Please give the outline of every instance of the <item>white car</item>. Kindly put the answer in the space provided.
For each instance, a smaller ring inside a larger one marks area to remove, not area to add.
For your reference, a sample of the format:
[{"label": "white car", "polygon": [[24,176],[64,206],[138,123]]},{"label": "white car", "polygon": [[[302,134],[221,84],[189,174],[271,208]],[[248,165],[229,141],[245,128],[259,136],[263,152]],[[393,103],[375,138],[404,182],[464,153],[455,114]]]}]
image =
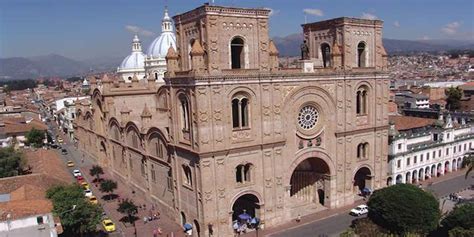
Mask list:
[{"label": "white car", "polygon": [[350,215],[359,216],[363,215],[368,213],[368,209],[367,205],[360,205],[354,208],[350,211]]},{"label": "white car", "polygon": [[75,177],[82,176],[82,175],[79,169],[75,169],[74,171],[73,169],[73,176]]},{"label": "white car", "polygon": [[85,191],[84,189],[84,195],[87,197],[91,197],[93,195],[91,190],[90,189],[86,189]]}]

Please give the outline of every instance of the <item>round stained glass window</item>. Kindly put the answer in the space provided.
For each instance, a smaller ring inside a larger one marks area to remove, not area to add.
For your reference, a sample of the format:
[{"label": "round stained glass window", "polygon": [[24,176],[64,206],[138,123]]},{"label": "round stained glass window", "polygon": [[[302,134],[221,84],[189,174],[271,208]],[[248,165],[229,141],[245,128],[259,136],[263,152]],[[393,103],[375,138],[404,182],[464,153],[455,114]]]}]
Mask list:
[{"label": "round stained glass window", "polygon": [[298,123],[301,128],[305,130],[309,130],[315,127],[316,124],[318,120],[319,114],[315,107],[308,105],[303,107],[300,111],[298,115]]}]

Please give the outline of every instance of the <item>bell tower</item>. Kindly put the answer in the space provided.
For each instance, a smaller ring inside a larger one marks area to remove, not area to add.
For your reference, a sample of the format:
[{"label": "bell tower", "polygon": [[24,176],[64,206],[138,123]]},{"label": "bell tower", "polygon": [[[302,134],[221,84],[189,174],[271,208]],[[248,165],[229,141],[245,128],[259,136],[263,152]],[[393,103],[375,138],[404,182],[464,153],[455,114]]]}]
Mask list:
[{"label": "bell tower", "polygon": [[193,70],[193,66],[191,53],[194,42],[199,41],[204,51],[204,71],[210,74],[219,74],[226,70],[232,70],[255,69],[264,71],[268,71],[272,68],[270,57],[270,41],[268,33],[268,22],[270,10],[264,9],[254,9],[213,6],[207,4],[188,12],[173,17],[176,26],[177,46],[177,52],[180,56],[181,71]]}]

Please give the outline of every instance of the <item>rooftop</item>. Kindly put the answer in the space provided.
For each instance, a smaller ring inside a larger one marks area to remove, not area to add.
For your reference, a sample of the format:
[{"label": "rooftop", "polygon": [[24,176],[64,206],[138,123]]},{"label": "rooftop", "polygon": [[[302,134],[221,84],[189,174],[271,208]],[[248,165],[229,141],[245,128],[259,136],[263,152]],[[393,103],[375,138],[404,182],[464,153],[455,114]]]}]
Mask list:
[{"label": "rooftop", "polygon": [[433,125],[434,122],[438,120],[434,119],[433,119],[414,117],[406,116],[402,116],[392,115],[394,116],[389,116],[389,121],[393,123],[398,131],[411,130],[409,129],[419,128],[427,126]]}]

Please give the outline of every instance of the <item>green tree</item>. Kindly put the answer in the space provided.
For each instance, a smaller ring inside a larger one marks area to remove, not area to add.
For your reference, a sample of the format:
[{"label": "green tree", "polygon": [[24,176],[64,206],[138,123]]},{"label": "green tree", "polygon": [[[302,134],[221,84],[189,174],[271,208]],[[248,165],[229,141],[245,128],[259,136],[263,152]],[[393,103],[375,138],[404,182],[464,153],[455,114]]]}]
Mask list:
[{"label": "green tree", "polygon": [[466,229],[459,227],[455,227],[457,228],[454,228],[448,232],[448,236],[451,237],[470,237],[474,236],[474,228]]},{"label": "green tree", "polygon": [[463,93],[461,88],[457,87],[450,87],[445,91],[446,97],[447,95],[446,102],[446,106],[448,110],[453,111],[458,110],[460,107],[460,100],[462,97]]},{"label": "green tree", "polygon": [[458,227],[468,230],[474,228],[474,203],[467,203],[461,205],[455,206],[453,210],[441,221],[441,225],[442,225],[444,229],[448,230],[448,231]]},{"label": "green tree", "polygon": [[0,178],[14,176],[22,174],[26,165],[26,160],[24,157],[23,153],[16,151],[15,151],[13,147],[10,147],[6,148],[0,148]]},{"label": "green tree", "polygon": [[108,194],[106,196],[108,200],[110,200],[113,193],[116,188],[117,190],[117,183],[115,181],[111,180],[105,180],[101,182],[100,187],[100,191]]},{"label": "green tree", "polygon": [[463,160],[463,166],[468,168],[467,169],[465,175],[465,179],[467,179],[469,175],[472,171],[474,168],[474,152],[470,152],[467,157]]},{"label": "green tree", "polygon": [[126,219],[122,218],[123,223],[124,222],[128,222],[134,225],[134,233],[136,237],[137,230],[136,232],[136,227],[135,223],[138,218],[136,215],[138,212],[138,207],[134,204],[132,200],[126,199],[119,203],[119,206],[117,210],[117,211],[125,215]]},{"label": "green tree", "polygon": [[440,217],[439,203],[435,197],[430,193],[424,191],[416,186],[408,184],[399,184],[388,187],[375,191],[368,202],[369,212],[369,218],[376,224],[392,233],[401,234],[413,233],[416,234],[426,234],[437,228]]},{"label": "green tree", "polygon": [[93,181],[96,182],[100,181],[100,175],[104,174],[102,167],[98,165],[93,165],[91,169],[90,170],[90,174],[91,176],[95,176],[97,178]]},{"label": "green tree", "polygon": [[48,189],[46,194],[47,198],[51,199],[53,203],[53,213],[60,217],[62,225],[64,226],[65,231],[73,235],[78,235],[82,236],[82,234],[96,231],[96,226],[100,223],[101,211],[97,205],[92,204],[84,197],[83,190],[79,185],[73,184],[75,185],[61,186],[56,186]]},{"label": "green tree", "polygon": [[33,128],[26,134],[27,142],[28,144],[38,148],[43,146],[43,141],[45,137],[45,133],[42,131]]}]

